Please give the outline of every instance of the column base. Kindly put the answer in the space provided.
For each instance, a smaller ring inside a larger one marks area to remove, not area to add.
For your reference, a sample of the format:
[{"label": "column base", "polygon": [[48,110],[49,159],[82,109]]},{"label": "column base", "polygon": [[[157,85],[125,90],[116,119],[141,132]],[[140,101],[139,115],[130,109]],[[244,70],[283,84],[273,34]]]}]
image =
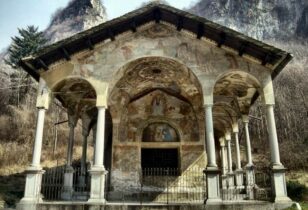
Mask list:
[{"label": "column base", "polygon": [[[42,202],[42,197],[40,192],[41,190],[41,186],[42,176],[45,171],[40,167],[31,166],[26,169],[26,180],[24,196],[20,201],[21,202],[17,205],[21,207],[25,206],[29,206],[35,205],[40,202]],[[23,209],[27,209],[25,208],[20,208]]]},{"label": "column base", "polygon": [[220,193],[219,180],[219,176],[220,170],[216,167],[207,167],[204,171],[204,172],[206,175],[206,180],[207,194],[207,198],[204,203],[207,204],[218,204],[222,202],[222,201]]},{"label": "column base", "polygon": [[287,192],[285,175],[286,167],[285,169],[283,165],[276,165],[272,166],[272,183],[273,199],[275,203],[289,203],[293,201],[287,196]]},{"label": "column base", "polygon": [[228,180],[228,189],[235,189],[234,180],[234,174],[233,173],[229,173],[227,174]]},{"label": "column base", "polygon": [[228,185],[228,176],[227,175],[223,175],[221,176],[222,182],[222,189],[227,189]]},{"label": "column base", "polygon": [[255,182],[254,165],[247,165],[245,166],[246,180],[246,184],[245,182],[246,188],[246,192],[249,200],[254,200],[255,197],[254,192]]},{"label": "column base", "polygon": [[17,204],[16,209],[17,210],[31,210],[29,209],[34,210],[36,210],[38,205],[38,203],[33,203],[29,202],[28,204],[28,202],[24,203],[25,202],[21,202]]},{"label": "column base", "polygon": [[244,171],[242,169],[238,169],[234,171],[235,175],[235,179],[236,189],[243,189],[245,188],[243,184],[243,175]]},{"label": "column base", "polygon": [[91,175],[91,184],[90,197],[88,201],[88,203],[95,204],[104,204],[106,203],[105,196],[105,179],[106,175],[108,172],[109,171],[105,170],[104,166],[93,166],[89,172]]},{"label": "column base", "polygon": [[61,194],[61,199],[66,200],[72,200],[74,192],[73,185],[73,180],[74,170],[72,166],[67,166],[65,170],[64,177],[64,182]]}]

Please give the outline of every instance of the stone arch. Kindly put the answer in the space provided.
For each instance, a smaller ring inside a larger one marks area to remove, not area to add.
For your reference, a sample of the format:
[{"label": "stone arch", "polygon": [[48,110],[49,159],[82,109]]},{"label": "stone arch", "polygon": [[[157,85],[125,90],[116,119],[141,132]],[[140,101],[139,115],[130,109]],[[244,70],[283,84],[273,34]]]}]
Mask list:
[{"label": "stone arch", "polygon": [[[223,117],[228,119],[230,120],[232,124],[237,122],[237,121],[240,116],[240,115],[236,109],[236,108],[229,104],[228,103],[216,102],[214,106],[213,107],[214,118],[216,117],[215,115],[218,111],[222,111],[224,116]],[[219,110],[218,108],[219,106]],[[217,108],[217,112],[216,110]]]},{"label": "stone arch", "polygon": [[[131,60],[118,69],[114,75],[112,80],[109,82],[108,99],[108,104],[109,104],[111,93],[114,89],[115,88],[117,83],[124,77],[126,72],[133,68],[135,64],[141,63],[145,64],[148,63],[152,63],[157,62],[157,63],[161,62],[162,63],[166,66],[167,63],[172,64],[177,67],[177,70],[185,73],[189,79],[191,79],[195,81],[195,85],[197,86],[199,90],[198,91],[202,93],[202,87],[201,83],[193,70],[189,68],[180,60],[173,58],[175,57],[159,56],[142,56],[144,57],[139,57],[132,60]],[[156,68],[151,69],[154,71],[153,74],[158,69]],[[147,74],[147,71],[142,73]]]},{"label": "stone arch", "polygon": [[84,112],[91,109],[96,106],[96,102],[97,96],[96,91],[94,87],[87,79],[80,77],[73,76],[71,77],[67,77],[60,80],[52,85],[51,89],[53,96],[57,98],[63,105],[65,107],[72,110],[80,115]]},{"label": "stone arch", "polygon": [[249,112],[249,108],[251,104],[253,97],[258,93],[262,96],[262,84],[260,80],[259,80],[253,75],[244,71],[230,71],[222,74],[217,77],[215,83],[213,87],[212,92],[214,96],[220,96],[221,98],[225,97],[225,100],[233,98],[237,104],[239,108],[241,113],[246,114]]},{"label": "stone arch", "polygon": [[49,88],[53,91],[57,90],[61,84],[62,83],[64,83],[68,81],[75,82],[79,81],[83,81],[84,83],[88,83],[91,87],[92,88],[96,91],[97,93],[95,85],[91,82],[92,81],[88,79],[81,76],[71,75],[73,76],[67,76],[63,78],[61,78],[57,80],[50,84],[49,85],[50,87]]}]

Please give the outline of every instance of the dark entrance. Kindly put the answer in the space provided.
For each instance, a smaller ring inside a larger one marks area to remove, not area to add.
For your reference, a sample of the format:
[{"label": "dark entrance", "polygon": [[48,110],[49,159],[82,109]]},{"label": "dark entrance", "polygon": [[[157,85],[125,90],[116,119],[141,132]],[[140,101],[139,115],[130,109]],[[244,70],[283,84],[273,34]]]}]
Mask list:
[{"label": "dark entrance", "polygon": [[141,161],[142,169],[150,168],[173,169],[177,169],[178,167],[178,149],[154,149],[150,148],[152,149],[142,149],[141,154]]}]

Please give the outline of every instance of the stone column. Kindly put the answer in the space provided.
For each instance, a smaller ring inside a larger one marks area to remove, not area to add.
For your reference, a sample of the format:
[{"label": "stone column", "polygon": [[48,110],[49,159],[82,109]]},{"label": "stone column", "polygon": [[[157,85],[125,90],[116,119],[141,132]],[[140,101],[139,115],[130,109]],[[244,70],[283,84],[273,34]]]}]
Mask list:
[{"label": "stone column", "polygon": [[50,93],[48,89],[44,80],[40,78],[37,97],[36,106],[38,110],[36,128],[34,144],[33,151],[33,156],[32,161],[30,165],[26,170],[26,179],[24,196],[21,200],[16,209],[21,209],[25,210],[30,209],[36,209],[37,204],[42,201],[41,195],[40,193],[41,189],[42,175],[44,172],[41,167],[40,163],[42,146],[43,136],[44,123],[45,113],[49,106],[50,100]]},{"label": "stone column", "polygon": [[93,139],[93,158],[92,163],[93,161],[92,165],[94,165],[95,159],[95,145],[96,139],[97,125],[96,124],[92,127]]},{"label": "stone column", "polygon": [[86,112],[85,110],[81,117],[82,123],[82,134],[83,138],[82,151],[81,162],[80,160],[81,166],[81,172],[79,175],[78,180],[78,184],[79,186],[84,188],[86,186],[86,182],[87,164],[87,154],[88,138],[90,131],[90,125],[91,121],[90,117],[86,114]]},{"label": "stone column", "polygon": [[239,130],[238,129],[238,123],[234,123],[233,126],[233,130],[235,142],[236,156],[236,165],[235,176],[236,188],[238,189],[242,189],[244,188],[243,183],[243,171],[241,167],[241,163],[240,150],[238,134]]},{"label": "stone column", "polygon": [[83,140],[82,150],[81,163],[81,174],[80,174],[78,179],[78,183],[80,187],[85,187],[86,183],[85,177],[87,168],[86,164],[87,162],[87,141],[89,133],[89,131],[86,131],[84,128],[82,132]]},{"label": "stone column", "polygon": [[72,110],[68,110],[68,115],[69,135],[69,139],[67,149],[67,161],[64,174],[64,179],[63,186],[61,194],[61,198],[64,200],[71,200],[73,196],[74,191],[73,186],[73,182],[74,170],[72,166],[73,155],[74,137],[74,131],[77,124],[78,119],[76,115]]},{"label": "stone column", "polygon": [[94,163],[94,164],[90,171],[91,175],[91,187],[90,198],[88,202],[101,204],[106,202],[105,197],[105,177],[107,173],[103,164],[104,163],[104,159],[105,129],[105,114],[106,108],[102,106],[96,108],[98,108],[97,130],[96,135],[95,149],[94,147],[95,152]]},{"label": "stone column", "polygon": [[249,119],[248,115],[243,115],[242,120],[244,124],[245,133],[246,141],[246,147],[247,165],[245,166],[246,178],[246,189],[249,199],[254,199],[253,189],[255,185],[254,164],[253,166],[251,150],[251,144],[250,140],[249,131],[248,127]]},{"label": "stone column", "polygon": [[234,187],[234,176],[232,168],[232,160],[231,143],[231,134],[232,133],[228,132],[225,134],[225,138],[227,143],[227,151],[228,167],[228,187],[229,189],[233,189]]},{"label": "stone column", "polygon": [[205,170],[207,182],[207,197],[206,204],[216,203],[220,203],[221,201],[220,193],[219,180],[219,170],[216,163],[215,145],[214,136],[213,122],[212,111],[212,104],[206,104],[205,106],[206,134],[206,138],[207,154],[208,162],[207,166]]},{"label": "stone column", "polygon": [[24,196],[20,202],[20,209],[34,208],[34,205],[32,208],[31,204],[35,205],[37,203],[41,201],[42,201],[42,199],[40,195],[41,185],[42,175],[44,172],[42,169],[40,164],[41,154],[43,136],[43,132],[45,113],[45,108],[39,106],[38,111],[36,129],[35,139],[34,143],[33,156],[31,165],[27,168],[26,172],[27,174],[26,178],[26,182]]},{"label": "stone column", "polygon": [[272,188],[275,200],[275,202],[289,202],[291,201],[289,197],[287,195],[286,185],[285,174],[285,170],[286,170],[282,164],[281,165],[280,159],[278,141],[276,127],[274,115],[274,108],[272,104],[266,105],[267,124],[271,154],[272,176]]},{"label": "stone column", "polygon": [[221,164],[222,176],[221,174],[222,182],[222,189],[227,189],[227,180],[228,178],[226,174],[225,159],[226,161],[225,152],[225,142],[224,138],[220,138],[221,154]]}]

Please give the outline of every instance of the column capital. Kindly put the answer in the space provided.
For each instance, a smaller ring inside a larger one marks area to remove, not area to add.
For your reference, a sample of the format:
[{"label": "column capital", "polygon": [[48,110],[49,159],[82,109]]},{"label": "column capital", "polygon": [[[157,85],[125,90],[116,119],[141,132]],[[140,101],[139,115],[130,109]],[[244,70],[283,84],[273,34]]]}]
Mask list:
[{"label": "column capital", "polygon": [[99,105],[95,107],[97,107],[97,109],[107,109],[108,108],[107,105]]},{"label": "column capital", "polygon": [[230,131],[227,131],[225,134],[225,140],[227,141],[231,141],[231,135]]},{"label": "column capital", "polygon": [[247,115],[242,115],[242,121],[245,123],[249,123],[249,116]]},{"label": "column capital", "polygon": [[238,133],[239,131],[239,127],[237,122],[236,122],[232,124],[232,129],[233,133]]},{"label": "column capital", "polygon": [[274,107],[275,105],[276,104],[272,104],[269,103],[267,104],[262,105],[265,107]]},{"label": "column capital", "polygon": [[205,103],[207,104],[203,104],[203,108],[206,108],[213,107],[213,103]]},{"label": "column capital", "polygon": [[219,140],[220,144],[221,147],[225,147],[225,140],[222,136]]},{"label": "column capital", "polygon": [[70,114],[68,111],[68,124],[70,128],[75,128],[77,124],[78,118],[76,115],[77,114]]}]

